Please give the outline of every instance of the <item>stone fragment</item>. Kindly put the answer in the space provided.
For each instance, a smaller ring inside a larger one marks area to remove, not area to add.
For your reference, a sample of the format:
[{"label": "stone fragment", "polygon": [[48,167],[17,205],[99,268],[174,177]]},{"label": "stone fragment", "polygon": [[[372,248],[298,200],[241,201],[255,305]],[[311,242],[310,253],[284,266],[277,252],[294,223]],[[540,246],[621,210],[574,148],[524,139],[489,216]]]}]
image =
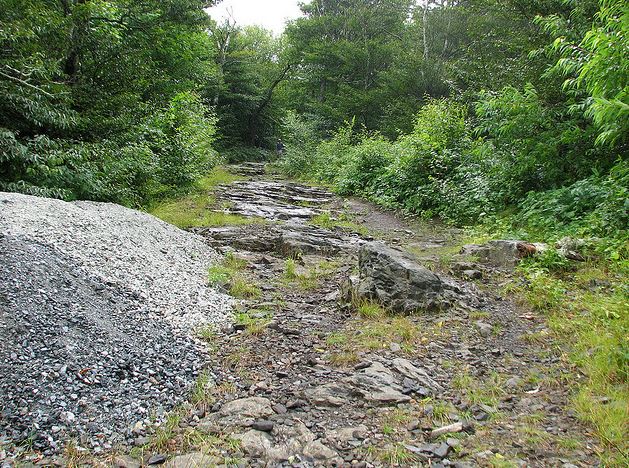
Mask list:
[{"label": "stone fragment", "polygon": [[338,447],[345,447],[350,441],[357,440],[363,440],[367,438],[368,434],[368,428],[364,425],[360,425],[355,427],[346,427],[333,430],[327,431],[326,435],[326,439],[334,444]]},{"label": "stone fragment", "polygon": [[231,401],[222,406],[219,412],[220,416],[224,417],[229,416],[238,416],[244,418],[264,418],[274,414],[274,412],[271,406],[271,402],[269,399],[262,397],[250,397]]},{"label": "stone fragment", "polygon": [[353,391],[360,393],[366,400],[379,403],[387,404],[408,402],[412,398],[402,393],[402,387],[398,384],[392,371],[385,367],[380,362],[374,362],[371,366],[358,372],[346,380],[352,387]]},{"label": "stone fragment", "polygon": [[331,383],[323,385],[310,389],[306,390],[305,395],[311,402],[313,404],[317,406],[325,406],[338,407],[344,405],[347,401],[340,395],[344,395],[348,392],[346,386],[335,383]]},{"label": "stone fragment", "polygon": [[272,437],[265,432],[259,431],[253,429],[237,437],[240,440],[243,451],[251,457],[264,457],[269,449],[272,447],[273,441]]},{"label": "stone fragment", "polygon": [[270,432],[272,431],[274,427],[274,423],[272,421],[266,420],[261,420],[254,422],[251,427],[256,430],[262,431],[265,432]]},{"label": "stone fragment", "polygon": [[194,452],[187,454],[178,456],[169,461],[165,464],[165,468],[203,468],[211,466],[218,466],[223,460],[198,452]]},{"label": "stone fragment", "polygon": [[304,448],[302,454],[307,458],[317,461],[321,461],[330,460],[337,457],[338,455],[335,451],[331,449],[318,440],[316,440],[307,444]]},{"label": "stone fragment", "polygon": [[431,438],[435,439],[445,434],[462,432],[464,428],[463,422],[456,422],[456,423],[432,430],[430,434]]},{"label": "stone fragment", "polygon": [[157,454],[150,457],[147,462],[148,465],[160,465],[165,463],[167,459],[166,455],[161,454]]},{"label": "stone fragment", "polygon": [[129,456],[120,455],[113,458],[113,466],[116,468],[140,468],[141,464],[136,460]]},{"label": "stone fragment", "polygon": [[441,390],[442,386],[435,381],[423,370],[414,365],[408,360],[404,358],[396,358],[391,361],[391,367],[402,375],[419,383],[424,386],[437,390]]},{"label": "stone fragment", "polygon": [[480,321],[475,321],[475,325],[479,331],[479,334],[483,337],[487,338],[487,337],[491,336],[492,330],[492,326],[484,322]]}]

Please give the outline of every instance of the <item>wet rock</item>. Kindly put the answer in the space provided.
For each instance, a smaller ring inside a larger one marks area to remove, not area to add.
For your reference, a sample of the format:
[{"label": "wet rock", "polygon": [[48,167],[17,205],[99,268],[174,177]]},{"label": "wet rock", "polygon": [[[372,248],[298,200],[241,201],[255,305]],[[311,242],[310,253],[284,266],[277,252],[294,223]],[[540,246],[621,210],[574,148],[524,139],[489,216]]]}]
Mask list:
[{"label": "wet rock", "polygon": [[445,305],[445,292],[450,289],[443,279],[419,264],[409,255],[394,249],[381,242],[370,242],[361,246],[359,250],[359,276],[356,293],[359,297],[376,301],[392,311],[403,313],[413,313],[421,310],[432,309]]},{"label": "wet rock", "polygon": [[314,207],[305,207],[304,204],[319,205],[332,201],[329,193],[316,188],[286,182],[264,181],[242,181],[233,183],[224,188],[220,196],[234,205],[228,211],[250,217],[259,217],[271,220],[309,219],[320,212]]},{"label": "wet rock", "polygon": [[280,249],[281,241],[281,231],[273,226],[259,226],[252,232],[252,228],[246,229],[239,226],[227,226],[229,227],[209,228],[203,228],[192,230],[207,239],[211,245],[216,247],[226,245],[240,250],[244,250],[252,252],[274,252]]},{"label": "wet rock", "polygon": [[260,162],[243,162],[245,163],[230,165],[229,167],[229,171],[237,175],[246,176],[258,176],[262,175],[266,173],[266,163]]}]

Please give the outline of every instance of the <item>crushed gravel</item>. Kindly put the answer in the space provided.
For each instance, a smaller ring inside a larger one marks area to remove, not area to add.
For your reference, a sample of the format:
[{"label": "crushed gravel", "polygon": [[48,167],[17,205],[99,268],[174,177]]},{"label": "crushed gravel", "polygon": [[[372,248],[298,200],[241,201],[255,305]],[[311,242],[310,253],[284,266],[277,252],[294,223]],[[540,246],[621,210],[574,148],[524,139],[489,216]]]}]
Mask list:
[{"label": "crushed gravel", "polygon": [[80,444],[96,451],[107,449],[113,444],[132,441],[131,427],[136,423],[162,414],[184,398],[206,359],[202,348],[193,337],[193,331],[202,324],[224,322],[230,311],[230,297],[207,287],[207,268],[219,259],[218,254],[195,235],[182,231],[147,214],[116,205],[90,202],[70,202],[0,192],[0,376],[0,443],[27,443],[49,454],[62,448],[65,441],[75,437]]}]

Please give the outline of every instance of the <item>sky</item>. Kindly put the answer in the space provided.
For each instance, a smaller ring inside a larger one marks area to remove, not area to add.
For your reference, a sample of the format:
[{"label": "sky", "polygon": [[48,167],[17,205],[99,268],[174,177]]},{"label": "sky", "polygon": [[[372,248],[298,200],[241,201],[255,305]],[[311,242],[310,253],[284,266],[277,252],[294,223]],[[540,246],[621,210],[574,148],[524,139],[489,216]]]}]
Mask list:
[{"label": "sky", "polygon": [[277,35],[281,34],[284,29],[284,24],[287,19],[294,19],[302,15],[301,14],[298,6],[299,0],[224,0],[217,5],[211,8],[208,11],[212,18],[220,22],[224,18],[231,14],[236,21],[237,25],[243,26],[252,25],[259,25],[271,30]]}]

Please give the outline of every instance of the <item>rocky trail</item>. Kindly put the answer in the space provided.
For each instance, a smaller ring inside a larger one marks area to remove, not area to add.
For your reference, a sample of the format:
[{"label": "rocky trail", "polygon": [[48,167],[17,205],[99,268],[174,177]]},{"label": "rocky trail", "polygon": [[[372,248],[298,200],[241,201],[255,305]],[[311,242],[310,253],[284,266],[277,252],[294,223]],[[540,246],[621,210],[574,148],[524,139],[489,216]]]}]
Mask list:
[{"label": "rocky trail", "polygon": [[[555,353],[543,351],[544,324],[541,319],[519,308],[504,297],[495,283],[504,280],[505,271],[459,258],[443,268],[440,259],[457,241],[457,231],[408,222],[359,200],[341,200],[327,191],[273,178],[260,165],[248,164],[231,169],[249,178],[219,189],[218,198],[228,212],[265,219],[265,223],[197,230],[214,247],[247,263],[241,274],[258,289],[238,304],[236,323],[211,334],[213,385],[211,403],[183,423],[183,432],[210,434],[222,441],[202,464],[223,464],[226,458],[247,466],[386,466],[502,466],[501,462],[524,466],[590,466],[596,463],[592,450],[575,449],[573,440],[583,440],[583,429],[565,407],[567,397],[553,370],[561,366]],[[347,291],[397,306],[402,313],[384,316],[368,302],[347,297]],[[407,249],[436,274],[407,259]],[[420,292],[409,304],[404,302],[413,290]],[[418,305],[428,310],[409,314]],[[231,449],[225,440],[236,441]]]},{"label": "rocky trail", "polygon": [[[192,230],[225,256],[223,270],[210,268],[210,279],[237,298],[234,323],[197,330],[208,351],[207,372],[200,377],[189,405],[175,412],[156,432],[141,423],[132,430],[133,449],[120,449],[104,463],[121,467],[167,464],[171,467],[214,466],[497,466],[596,466],[596,444],[567,407],[568,393],[560,352],[549,344],[543,319],[512,302],[502,286],[512,273],[507,266],[519,247],[512,243],[468,248],[468,254],[459,254],[460,231],[407,220],[360,200],[343,200],[323,189],[286,181],[267,173],[261,164],[250,163],[230,168],[244,179],[218,188],[215,195],[222,211],[251,218],[255,223]],[[77,464],[90,462],[88,454],[77,454]],[[379,303],[391,310],[386,314]]]}]

